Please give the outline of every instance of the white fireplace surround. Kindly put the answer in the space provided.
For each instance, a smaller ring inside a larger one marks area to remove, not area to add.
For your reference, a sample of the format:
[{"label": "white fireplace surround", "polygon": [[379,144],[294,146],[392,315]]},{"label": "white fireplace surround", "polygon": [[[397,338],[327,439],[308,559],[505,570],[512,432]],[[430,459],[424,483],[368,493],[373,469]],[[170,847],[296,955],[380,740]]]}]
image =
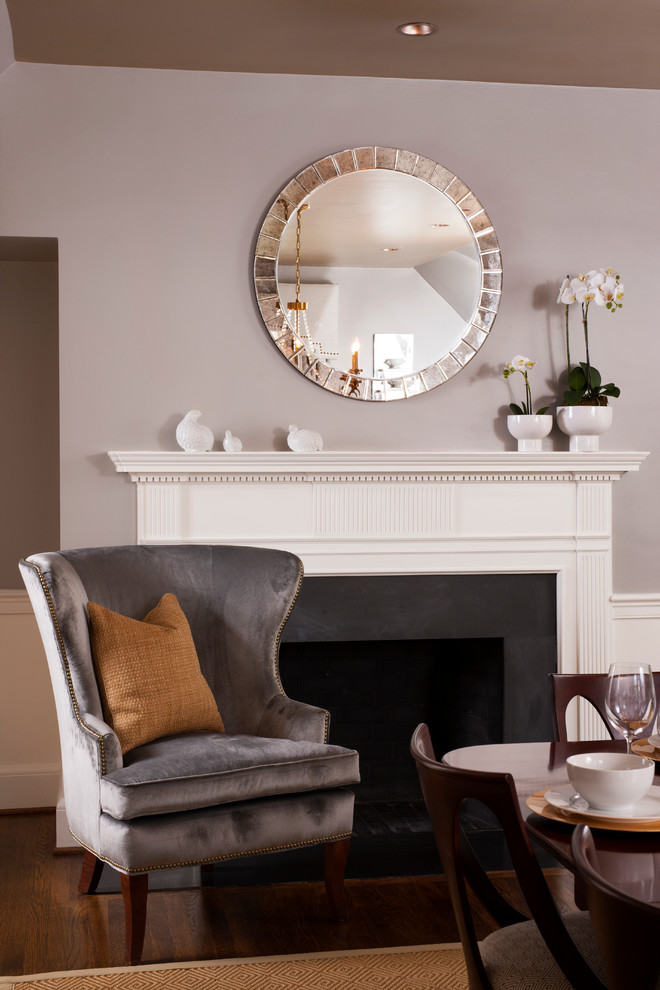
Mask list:
[{"label": "white fireplace surround", "polygon": [[[612,650],[612,484],[626,472],[639,470],[647,452],[540,453],[372,452],[318,452],[307,454],[276,452],[207,453],[116,451],[108,453],[119,472],[127,473],[137,489],[137,542],[142,544],[221,543],[257,545],[287,549],[301,556],[307,575],[381,574],[556,573],[558,670],[592,672],[607,670]],[[582,738],[599,733],[598,720],[582,711],[573,726]]]}]

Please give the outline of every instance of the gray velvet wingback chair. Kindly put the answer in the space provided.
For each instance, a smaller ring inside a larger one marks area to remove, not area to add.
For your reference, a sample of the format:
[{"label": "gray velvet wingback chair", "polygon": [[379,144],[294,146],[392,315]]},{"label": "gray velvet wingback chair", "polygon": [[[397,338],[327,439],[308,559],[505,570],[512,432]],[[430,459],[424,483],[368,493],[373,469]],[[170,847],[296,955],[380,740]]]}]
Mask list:
[{"label": "gray velvet wingback chair", "polygon": [[[295,603],[302,577],[301,561],[288,552],[247,547],[178,545],[98,548],[36,554],[19,563],[45,646],[56,701],[62,753],[64,795],[70,832],[85,850],[79,891],[92,893],[106,863],[120,873],[126,921],[126,961],[140,962],[144,936],[149,872],[185,865],[210,863],[260,852],[272,852],[319,843],[325,844],[325,880],[331,907],[336,917],[344,917],[344,872],[353,820],[353,793],[345,786],[359,781],[357,752],[328,743],[329,713],[287,698],[278,675],[278,650],[282,629]],[[202,673],[211,689],[224,722],[225,733],[200,732],[161,737],[122,754],[117,735],[105,720],[92,657],[87,606],[89,600],[128,617],[142,620],[167,591],[176,595],[190,626]]]}]

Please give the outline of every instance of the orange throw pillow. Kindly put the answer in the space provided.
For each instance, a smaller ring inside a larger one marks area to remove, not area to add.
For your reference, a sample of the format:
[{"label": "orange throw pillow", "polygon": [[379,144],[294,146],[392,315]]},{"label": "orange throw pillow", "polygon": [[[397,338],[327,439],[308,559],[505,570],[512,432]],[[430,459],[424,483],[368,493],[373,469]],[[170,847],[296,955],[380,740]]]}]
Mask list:
[{"label": "orange throw pillow", "polygon": [[157,606],[141,621],[121,615],[93,602],[88,602],[92,653],[106,720],[112,726],[120,741],[122,753],[162,736],[200,731],[224,732],[224,726],[212,693],[201,671],[189,624],[174,594],[164,594]]}]

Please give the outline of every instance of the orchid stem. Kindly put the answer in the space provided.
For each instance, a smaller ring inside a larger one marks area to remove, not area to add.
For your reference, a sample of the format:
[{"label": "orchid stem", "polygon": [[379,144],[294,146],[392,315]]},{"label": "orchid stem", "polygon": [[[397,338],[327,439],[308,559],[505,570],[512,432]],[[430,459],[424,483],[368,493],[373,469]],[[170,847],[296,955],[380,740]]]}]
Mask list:
[{"label": "orchid stem", "polygon": [[527,408],[528,414],[532,415],[532,407],[531,390],[528,379],[528,376],[526,372],[523,372],[523,376],[525,381],[525,387],[527,404]]},{"label": "orchid stem", "polygon": [[590,395],[593,399],[593,390],[589,352],[588,331],[588,311],[589,303],[582,303],[583,323],[585,342],[585,353],[587,369],[587,381]]}]

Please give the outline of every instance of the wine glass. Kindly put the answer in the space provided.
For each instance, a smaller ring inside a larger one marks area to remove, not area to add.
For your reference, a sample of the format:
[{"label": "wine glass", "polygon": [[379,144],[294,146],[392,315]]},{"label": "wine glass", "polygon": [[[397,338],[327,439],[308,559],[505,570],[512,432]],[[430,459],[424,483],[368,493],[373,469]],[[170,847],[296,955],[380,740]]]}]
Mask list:
[{"label": "wine glass", "polygon": [[623,734],[626,742],[626,751],[630,754],[632,738],[640,734],[655,718],[656,702],[653,676],[650,665],[633,663],[617,662],[610,665],[608,673],[605,702],[606,711],[611,725]]}]

